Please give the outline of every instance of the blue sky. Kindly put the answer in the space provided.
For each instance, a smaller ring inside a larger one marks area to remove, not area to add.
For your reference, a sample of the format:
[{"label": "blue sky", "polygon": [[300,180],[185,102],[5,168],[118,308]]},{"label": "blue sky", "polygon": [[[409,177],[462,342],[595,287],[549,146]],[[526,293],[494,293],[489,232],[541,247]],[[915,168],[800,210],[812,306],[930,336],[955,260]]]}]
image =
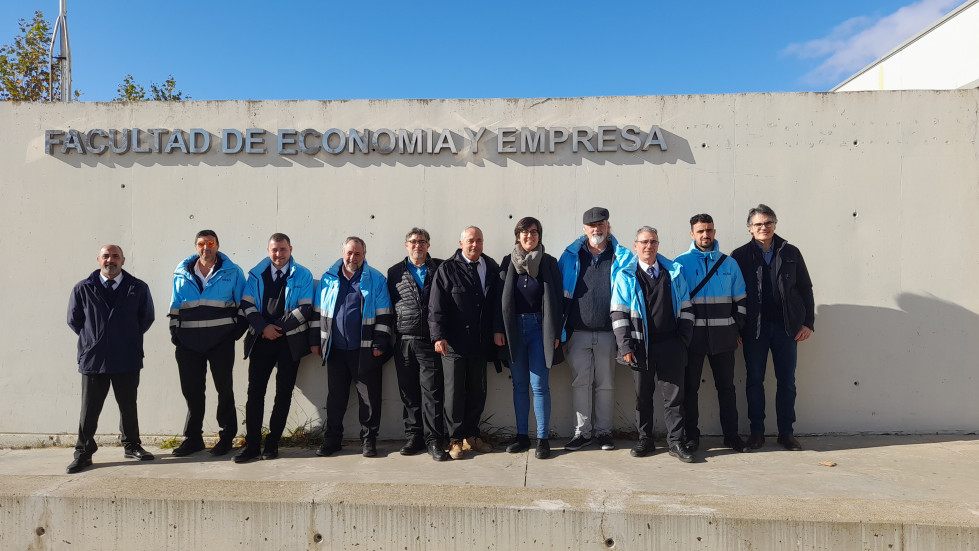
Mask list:
[{"label": "blue sky", "polygon": [[[82,91],[84,101],[109,101],[127,73],[147,88],[173,74],[178,88],[195,99],[302,99],[552,97],[811,91],[826,91],[960,5],[963,0],[843,0],[759,2],[637,2],[533,1],[458,2],[208,1],[68,0],[68,25],[72,48],[74,87]],[[17,33],[17,21],[40,9],[52,24],[58,14],[58,0],[4,0],[0,2],[0,43],[10,44]]]}]

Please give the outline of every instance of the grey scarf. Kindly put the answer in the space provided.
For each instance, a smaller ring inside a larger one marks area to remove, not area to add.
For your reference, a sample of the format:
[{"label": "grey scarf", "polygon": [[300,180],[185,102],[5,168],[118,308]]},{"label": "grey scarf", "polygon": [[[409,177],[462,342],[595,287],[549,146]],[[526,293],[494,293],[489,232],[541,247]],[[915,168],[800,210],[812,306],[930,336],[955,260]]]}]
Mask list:
[{"label": "grey scarf", "polygon": [[534,278],[537,278],[541,261],[543,254],[543,245],[540,242],[534,250],[526,253],[518,243],[511,255],[512,262],[518,275],[527,274]]}]

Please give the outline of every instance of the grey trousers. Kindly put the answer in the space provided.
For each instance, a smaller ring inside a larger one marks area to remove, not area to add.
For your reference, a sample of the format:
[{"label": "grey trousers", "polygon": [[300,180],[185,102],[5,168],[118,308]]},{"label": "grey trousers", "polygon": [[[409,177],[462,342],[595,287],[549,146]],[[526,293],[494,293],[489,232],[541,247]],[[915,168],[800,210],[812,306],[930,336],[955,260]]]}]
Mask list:
[{"label": "grey trousers", "polygon": [[616,345],[614,334],[610,331],[591,331],[575,330],[567,342],[567,359],[572,371],[572,406],[576,412],[575,434],[590,438],[593,432],[598,435],[611,433],[614,401],[614,372]]}]

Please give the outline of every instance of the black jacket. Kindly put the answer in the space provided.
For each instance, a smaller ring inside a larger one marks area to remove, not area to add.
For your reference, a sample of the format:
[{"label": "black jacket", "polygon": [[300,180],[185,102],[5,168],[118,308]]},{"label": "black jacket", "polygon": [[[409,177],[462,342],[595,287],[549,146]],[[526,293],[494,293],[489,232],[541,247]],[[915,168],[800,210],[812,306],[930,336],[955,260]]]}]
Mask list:
[{"label": "black jacket", "polygon": [[460,248],[454,255],[439,266],[433,281],[429,303],[429,326],[432,343],[442,339],[447,339],[449,355],[464,356],[475,354],[483,354],[491,359],[494,349],[492,333],[495,310],[499,302],[499,265],[485,254],[481,256],[486,264],[486,293],[480,292],[480,282],[474,280]]},{"label": "black jacket", "polygon": [[[814,329],[814,299],[811,279],[802,255],[798,248],[792,245],[776,234],[773,239],[773,257],[771,267],[773,282],[773,292],[778,294],[782,304],[786,334],[793,338],[803,326]],[[747,294],[747,321],[742,330],[742,338],[756,338],[760,335],[762,283],[761,279],[763,259],[761,248],[753,240],[733,251],[731,255],[739,264],[745,281]]]},{"label": "black jacket", "polygon": [[387,286],[395,316],[395,331],[397,336],[430,339],[430,332],[428,324],[428,308],[432,285],[437,268],[444,261],[427,256],[425,264],[427,268],[423,288],[419,288],[413,276],[407,267],[408,257],[390,267],[387,273]]},{"label": "black jacket", "polygon": [[[555,339],[560,339],[563,323],[563,306],[562,279],[556,259],[549,254],[543,253],[537,278],[543,286],[542,339],[546,366],[550,367],[565,360],[560,348],[555,349],[554,344]],[[515,300],[517,273],[512,261],[512,255],[506,255],[499,270],[500,286],[500,303],[494,322],[494,332],[503,333],[506,338],[506,345],[502,350],[500,355],[507,363],[512,363],[512,345],[521,338],[515,305]]]},{"label": "black jacket", "polygon": [[78,369],[81,374],[112,374],[137,370],[143,367],[143,335],[154,321],[154,309],[152,299],[147,285],[124,270],[122,283],[116,291],[115,304],[110,308],[104,296],[104,288],[97,269],[86,279],[75,285],[70,296],[67,315],[67,324],[78,336],[77,351]]}]

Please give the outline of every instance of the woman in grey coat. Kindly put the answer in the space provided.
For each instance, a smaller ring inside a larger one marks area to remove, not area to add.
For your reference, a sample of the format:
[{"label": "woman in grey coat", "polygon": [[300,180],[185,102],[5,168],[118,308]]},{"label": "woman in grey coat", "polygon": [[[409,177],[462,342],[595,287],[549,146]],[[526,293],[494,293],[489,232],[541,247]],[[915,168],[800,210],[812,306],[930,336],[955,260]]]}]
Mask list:
[{"label": "woman in grey coat", "polygon": [[513,385],[513,397],[516,419],[517,435],[507,448],[509,453],[521,453],[531,448],[528,432],[530,403],[529,394],[532,389],[538,441],[535,456],[541,460],[550,456],[548,436],[550,411],[549,368],[563,359],[559,346],[562,321],[562,295],[561,278],[556,259],[545,252],[541,243],[542,229],[540,221],[532,217],[525,217],[518,222],[514,230],[515,238],[514,251],[503,259],[500,270],[501,285],[500,304],[496,318],[494,340],[497,345],[503,347],[503,359],[509,363]]}]

